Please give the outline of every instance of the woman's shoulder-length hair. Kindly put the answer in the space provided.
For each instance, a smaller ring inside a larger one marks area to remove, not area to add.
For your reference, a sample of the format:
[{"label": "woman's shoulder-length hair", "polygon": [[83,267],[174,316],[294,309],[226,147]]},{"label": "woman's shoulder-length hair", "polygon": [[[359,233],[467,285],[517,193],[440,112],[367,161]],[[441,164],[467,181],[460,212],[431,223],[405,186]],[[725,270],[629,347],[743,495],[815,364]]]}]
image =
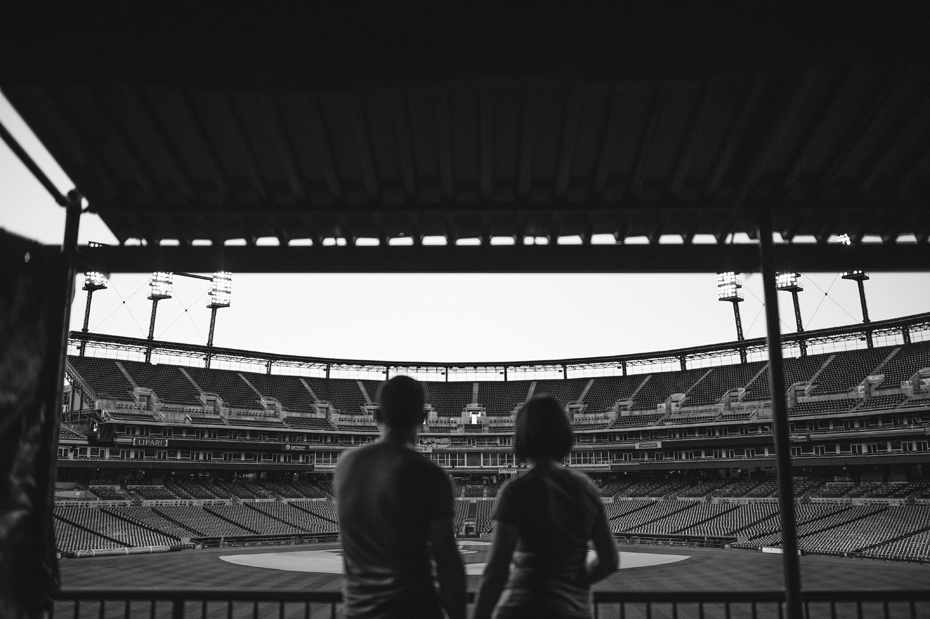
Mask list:
[{"label": "woman's shoulder-length hair", "polygon": [[514,455],[521,460],[550,458],[560,461],[568,455],[574,444],[574,436],[568,415],[559,402],[551,396],[543,395],[533,397],[524,404],[517,413],[515,424]]}]

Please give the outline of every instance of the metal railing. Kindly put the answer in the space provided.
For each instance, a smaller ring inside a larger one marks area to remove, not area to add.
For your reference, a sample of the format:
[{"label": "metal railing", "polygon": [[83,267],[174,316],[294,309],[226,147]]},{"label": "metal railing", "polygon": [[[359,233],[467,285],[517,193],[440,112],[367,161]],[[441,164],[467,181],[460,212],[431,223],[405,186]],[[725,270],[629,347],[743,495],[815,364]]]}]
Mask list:
[{"label": "metal railing", "polygon": [[[151,619],[244,619],[248,618],[307,619],[334,619],[343,615],[341,607],[342,595],[337,591],[162,590],[64,590],[55,596],[53,617],[67,618],[120,619],[143,617]],[[635,592],[597,591],[593,594],[593,611],[595,619],[782,619],[785,615],[785,595],[783,591],[639,591]],[[804,591],[801,595],[804,618],[809,619],[896,619],[901,618],[916,619],[930,616],[930,590],[864,590],[860,591]]]}]

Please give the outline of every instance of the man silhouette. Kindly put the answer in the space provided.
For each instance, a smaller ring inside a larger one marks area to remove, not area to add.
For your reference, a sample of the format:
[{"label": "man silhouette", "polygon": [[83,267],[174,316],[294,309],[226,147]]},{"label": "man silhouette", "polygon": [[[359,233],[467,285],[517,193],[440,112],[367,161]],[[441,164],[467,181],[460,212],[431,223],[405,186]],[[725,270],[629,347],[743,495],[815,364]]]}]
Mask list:
[{"label": "man silhouette", "polygon": [[[425,417],[423,388],[415,379],[397,375],[379,388],[375,419],[382,432],[378,442],[346,452],[340,459],[333,477],[343,550],[345,614],[350,618],[408,618],[441,619],[443,607],[451,619],[463,619],[465,615],[465,574],[454,536],[454,499],[450,479],[438,466],[414,451],[418,430]],[[436,577],[431,567],[435,560]]]}]

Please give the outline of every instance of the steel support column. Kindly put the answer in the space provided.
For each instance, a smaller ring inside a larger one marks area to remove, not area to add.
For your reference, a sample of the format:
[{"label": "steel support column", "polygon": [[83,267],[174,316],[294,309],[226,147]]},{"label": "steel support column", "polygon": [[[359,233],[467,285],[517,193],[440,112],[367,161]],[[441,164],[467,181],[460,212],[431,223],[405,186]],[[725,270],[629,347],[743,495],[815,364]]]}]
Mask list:
[{"label": "steel support column", "polygon": [[760,215],[758,229],[762,270],[769,359],[769,375],[771,390],[780,518],[782,534],[783,566],[786,595],[787,619],[802,619],[800,563],[798,553],[789,430],[781,339],[771,212],[765,209]]},{"label": "steel support column", "polygon": [[[88,290],[82,331],[83,333],[87,333],[89,329],[89,321],[92,303],[93,290]],[[79,349],[79,355],[83,357],[85,353],[87,339],[82,339]]]},{"label": "steel support column", "polygon": [[[868,311],[866,296],[863,279],[857,279],[857,283],[863,319],[863,323],[867,326],[870,322]],[[874,348],[874,342],[872,330],[867,327],[866,332],[867,344],[869,349]]]},{"label": "steel support column", "polygon": [[152,344],[154,339],[154,333],[157,311],[157,307],[159,299],[152,299],[152,309],[150,317],[150,321],[149,330],[147,338],[147,344],[145,356],[145,363],[151,363]]},{"label": "steel support column", "polygon": [[205,367],[210,370],[212,357],[212,350],[214,337],[216,317],[217,313],[217,307],[211,307],[211,316],[208,337],[207,346],[208,350],[205,361]]}]

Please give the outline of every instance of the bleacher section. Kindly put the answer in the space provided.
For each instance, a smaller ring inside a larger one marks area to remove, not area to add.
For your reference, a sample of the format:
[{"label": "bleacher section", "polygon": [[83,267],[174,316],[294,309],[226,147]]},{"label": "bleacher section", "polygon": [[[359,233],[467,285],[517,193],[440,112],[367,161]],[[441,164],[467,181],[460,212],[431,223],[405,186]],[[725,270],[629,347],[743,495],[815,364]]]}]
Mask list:
[{"label": "bleacher section", "polygon": [[339,379],[326,379],[307,376],[306,381],[318,398],[322,401],[330,403],[336,410],[344,414],[350,414],[357,415],[362,413],[361,407],[364,402],[364,398],[355,380]]},{"label": "bleacher section", "polygon": [[633,410],[655,410],[658,405],[666,401],[673,393],[685,393],[708,371],[704,369],[680,372],[664,372],[651,374],[649,379],[634,397]]},{"label": "bleacher section", "polygon": [[472,401],[473,382],[423,382],[427,403],[432,405],[440,417],[459,417],[462,413],[462,409]]},{"label": "bleacher section", "polygon": [[280,402],[285,412],[315,412],[313,407],[314,401],[312,396],[298,377],[251,373],[241,373],[263,396],[273,397]]},{"label": "bleacher section", "polygon": [[570,403],[578,401],[581,394],[590,379],[570,379],[566,380],[538,380],[534,391],[534,395],[550,395],[560,402],[564,407]]},{"label": "bleacher section", "polygon": [[115,361],[108,359],[73,356],[69,356],[68,361],[74,369],[84,380],[94,392],[97,398],[108,398],[124,400],[132,400],[133,387],[116,365]]},{"label": "bleacher section", "polygon": [[218,395],[227,405],[233,407],[257,409],[259,396],[249,386],[236,372],[223,370],[209,370],[201,368],[190,367],[184,369],[204,392]]},{"label": "bleacher section", "polygon": [[155,393],[160,401],[171,404],[188,405],[200,405],[199,393],[192,383],[183,375],[178,367],[166,365],[152,365],[140,362],[126,361],[120,361],[138,386],[150,389]]},{"label": "bleacher section", "polygon": [[637,375],[636,376],[614,377],[603,377],[595,378],[583,401],[587,404],[586,412],[595,413],[609,411],[616,402],[628,400],[647,376]]},{"label": "bleacher section", "polygon": [[485,382],[479,383],[478,402],[485,405],[487,414],[493,416],[503,416],[510,415],[518,405],[526,401],[531,381],[510,381],[506,382]]}]

